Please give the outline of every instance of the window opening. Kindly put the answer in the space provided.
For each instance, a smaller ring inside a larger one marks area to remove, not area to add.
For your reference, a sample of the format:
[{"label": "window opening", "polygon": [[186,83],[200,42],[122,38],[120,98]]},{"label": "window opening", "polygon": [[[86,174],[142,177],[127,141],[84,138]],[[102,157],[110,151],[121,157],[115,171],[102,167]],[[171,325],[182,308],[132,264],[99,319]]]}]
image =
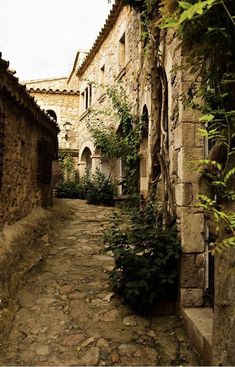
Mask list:
[{"label": "window opening", "polygon": [[119,44],[119,63],[121,67],[124,67],[126,62],[126,54],[125,56],[126,52],[125,36],[125,32],[121,38],[120,37]]},{"label": "window opening", "polygon": [[47,109],[47,113],[56,121],[57,121],[57,116],[54,110],[49,109],[48,111]]}]

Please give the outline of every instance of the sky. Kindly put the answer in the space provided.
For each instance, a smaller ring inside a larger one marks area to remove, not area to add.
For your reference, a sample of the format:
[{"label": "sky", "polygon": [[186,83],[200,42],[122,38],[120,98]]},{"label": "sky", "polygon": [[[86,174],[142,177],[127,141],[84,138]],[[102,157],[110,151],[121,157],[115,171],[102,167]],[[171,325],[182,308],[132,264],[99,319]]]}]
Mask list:
[{"label": "sky", "polygon": [[91,48],[109,13],[111,8],[111,3],[106,0],[0,0],[0,52],[2,52],[2,58],[10,62],[10,68],[17,71],[16,75],[21,81],[44,78],[67,76],[71,69],[78,49],[88,50]]}]

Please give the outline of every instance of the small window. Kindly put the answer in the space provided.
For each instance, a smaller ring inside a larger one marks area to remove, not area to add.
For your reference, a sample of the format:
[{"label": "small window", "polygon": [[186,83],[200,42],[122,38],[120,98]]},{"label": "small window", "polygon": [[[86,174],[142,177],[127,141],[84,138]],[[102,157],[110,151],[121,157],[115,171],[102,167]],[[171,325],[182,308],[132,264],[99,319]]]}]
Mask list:
[{"label": "small window", "polygon": [[89,108],[92,104],[92,86],[90,83],[88,90],[89,88]]},{"label": "small window", "polygon": [[120,39],[119,42],[119,63],[120,67],[124,67],[126,63],[126,47],[125,36],[125,32]]},{"label": "small window", "polygon": [[48,111],[47,109],[47,113],[56,121],[57,121],[57,116],[54,110],[49,109]]},{"label": "small window", "polygon": [[105,65],[103,65],[100,69],[99,83],[101,91],[101,93],[104,89],[105,79]]},{"label": "small window", "polygon": [[85,94],[83,91],[81,94],[81,113],[83,113],[85,109]]},{"label": "small window", "polygon": [[52,150],[50,145],[46,140],[42,139],[38,141],[37,150],[37,181],[40,183],[45,184],[49,184],[51,183],[52,173]]},{"label": "small window", "polygon": [[82,99],[81,103],[82,103],[83,108],[82,112],[86,111],[91,105],[92,103],[92,97],[93,99],[92,92],[92,85],[90,84],[85,88],[84,92],[81,93]]},{"label": "small window", "polygon": [[3,112],[2,114],[0,110],[0,189],[2,185],[3,171],[3,156],[4,138],[4,117]]},{"label": "small window", "polygon": [[89,91],[88,86],[85,90],[85,110],[87,110],[89,106]]}]

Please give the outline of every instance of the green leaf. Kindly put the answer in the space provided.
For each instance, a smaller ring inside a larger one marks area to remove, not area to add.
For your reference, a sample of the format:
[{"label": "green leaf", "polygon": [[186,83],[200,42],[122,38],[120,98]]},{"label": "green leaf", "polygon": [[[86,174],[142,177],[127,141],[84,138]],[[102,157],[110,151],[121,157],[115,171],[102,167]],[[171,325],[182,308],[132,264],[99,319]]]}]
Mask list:
[{"label": "green leaf", "polygon": [[210,114],[205,114],[207,115],[203,115],[199,120],[201,122],[210,122],[214,120],[214,115]]},{"label": "green leaf", "polygon": [[228,172],[225,176],[224,179],[225,182],[227,182],[231,176],[235,174],[235,167],[230,170]]},{"label": "green leaf", "polygon": [[179,3],[178,3],[181,8],[186,9],[190,9],[188,8],[192,7],[192,4],[188,2],[183,1],[179,1]]}]

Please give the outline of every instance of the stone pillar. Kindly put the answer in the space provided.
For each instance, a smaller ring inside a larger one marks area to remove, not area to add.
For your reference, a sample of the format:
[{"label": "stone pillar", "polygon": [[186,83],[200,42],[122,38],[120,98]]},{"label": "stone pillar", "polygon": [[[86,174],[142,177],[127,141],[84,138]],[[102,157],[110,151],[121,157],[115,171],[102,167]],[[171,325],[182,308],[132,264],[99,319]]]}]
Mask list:
[{"label": "stone pillar", "polygon": [[[198,183],[199,175],[195,161],[204,158],[204,142],[197,131],[200,126],[198,113],[188,108],[185,108],[181,102],[179,102],[179,121],[173,133],[174,150],[173,154],[176,159],[171,162],[176,165],[175,198],[177,210],[178,225],[180,230],[182,250],[180,276],[180,307],[197,307],[203,305],[203,298],[205,283],[205,258],[204,254],[205,250],[204,240],[205,232],[204,214],[194,206],[198,202],[197,195],[199,192]],[[182,81],[181,85],[182,89],[186,89],[188,84]]]},{"label": "stone pillar", "polygon": [[92,165],[91,172],[93,174],[95,174],[97,168],[100,169],[101,158],[100,155],[95,155],[97,156],[92,155],[94,156],[91,156],[92,161]]},{"label": "stone pillar", "polygon": [[79,161],[78,166],[79,177],[83,177],[85,173],[86,167],[86,162],[80,162]]}]

